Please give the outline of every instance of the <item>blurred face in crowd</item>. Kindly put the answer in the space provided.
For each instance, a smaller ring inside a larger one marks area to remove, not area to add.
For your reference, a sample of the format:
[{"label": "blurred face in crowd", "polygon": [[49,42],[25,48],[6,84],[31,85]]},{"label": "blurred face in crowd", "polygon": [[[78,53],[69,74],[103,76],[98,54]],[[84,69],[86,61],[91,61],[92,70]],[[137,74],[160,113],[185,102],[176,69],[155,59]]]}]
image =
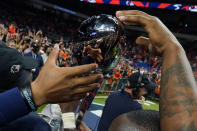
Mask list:
[{"label": "blurred face in crowd", "polygon": [[61,37],[60,40],[60,42],[63,42],[63,37]]},{"label": "blurred face in crowd", "polygon": [[64,45],[61,41],[60,43],[60,49],[63,50],[64,49]]},{"label": "blurred face in crowd", "polygon": [[42,43],[40,49],[40,50],[44,50],[45,46],[46,46],[45,43]]},{"label": "blurred face in crowd", "polygon": [[15,28],[15,24],[11,24],[11,27],[12,29]]},{"label": "blurred face in crowd", "polygon": [[13,48],[15,48],[16,44],[15,41],[12,40],[8,42],[8,47]]},{"label": "blurred face in crowd", "polygon": [[31,45],[31,49],[33,53],[37,54],[39,52],[40,48],[41,47],[32,47]]},{"label": "blurred face in crowd", "polygon": [[24,42],[25,43],[21,45],[22,51],[23,51],[28,48],[30,47],[30,43]]}]

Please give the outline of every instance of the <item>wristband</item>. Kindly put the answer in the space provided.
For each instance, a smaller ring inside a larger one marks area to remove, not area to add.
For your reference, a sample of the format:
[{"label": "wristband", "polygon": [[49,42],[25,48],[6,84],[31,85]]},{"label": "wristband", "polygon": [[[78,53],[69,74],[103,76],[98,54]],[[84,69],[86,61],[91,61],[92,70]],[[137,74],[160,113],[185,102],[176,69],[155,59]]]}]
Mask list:
[{"label": "wristband", "polygon": [[25,103],[26,103],[27,106],[29,111],[31,112],[32,111],[36,111],[37,109],[37,108],[33,99],[33,97],[31,87],[31,83],[30,82],[24,86],[19,88],[21,94],[23,98]]},{"label": "wristband", "polygon": [[74,112],[69,112],[65,113],[62,113],[62,117],[64,128],[65,129],[75,129],[76,128],[75,121],[75,116]]}]

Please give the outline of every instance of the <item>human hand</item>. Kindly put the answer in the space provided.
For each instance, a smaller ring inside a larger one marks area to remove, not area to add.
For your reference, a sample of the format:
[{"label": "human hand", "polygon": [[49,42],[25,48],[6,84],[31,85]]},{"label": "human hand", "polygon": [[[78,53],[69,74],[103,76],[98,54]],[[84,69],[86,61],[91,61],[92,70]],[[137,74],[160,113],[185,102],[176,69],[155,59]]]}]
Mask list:
[{"label": "human hand", "polygon": [[88,44],[87,48],[89,51],[89,53],[90,57],[94,59],[95,61],[100,62],[103,60],[101,49],[94,49],[90,46]]},{"label": "human hand", "polygon": [[178,47],[181,47],[178,41],[175,37],[169,30],[157,17],[149,15],[144,12],[136,10],[129,10],[127,11],[117,11],[116,13],[117,19],[118,17],[120,21],[127,25],[140,25],[144,27],[148,34],[149,38],[140,36],[140,37],[137,38],[136,42],[139,46],[140,45],[144,46],[148,48],[149,52],[155,55],[163,55],[167,53],[172,51]]},{"label": "human hand", "polygon": [[136,101],[141,104],[145,102],[145,97],[142,96],[138,99],[133,100]]},{"label": "human hand", "polygon": [[55,63],[58,55],[59,50],[59,46],[57,45],[56,45],[52,52],[51,52],[47,61],[36,80],[31,84],[32,86],[32,90],[33,96],[36,106],[39,106],[46,103],[60,103],[78,100],[86,96],[86,93],[100,86],[99,82],[102,78],[103,80],[103,76],[104,75],[100,74],[89,75],[85,77],[77,77],[85,74],[90,73],[90,72],[95,70],[98,66],[96,64],[92,64],[80,66],[72,67],[57,67]]},{"label": "human hand", "polygon": [[38,30],[36,34],[36,35],[43,34],[42,31],[43,30]]}]

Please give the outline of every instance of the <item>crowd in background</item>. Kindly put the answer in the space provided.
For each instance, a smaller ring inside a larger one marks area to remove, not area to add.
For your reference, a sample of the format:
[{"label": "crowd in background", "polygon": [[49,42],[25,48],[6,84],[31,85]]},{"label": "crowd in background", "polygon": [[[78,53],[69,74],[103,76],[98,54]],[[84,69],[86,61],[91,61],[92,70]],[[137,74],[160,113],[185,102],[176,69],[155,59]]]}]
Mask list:
[{"label": "crowd in background", "polygon": [[22,31],[22,30],[26,32],[30,31],[35,33],[36,32],[39,30],[42,30],[43,34],[48,36],[54,40],[53,43],[59,37],[63,36],[65,41],[66,40],[69,41],[72,37],[75,29],[77,28],[79,23],[78,22],[73,20],[74,19],[65,19],[61,17],[59,17],[54,13],[50,12],[50,13],[46,10],[39,10],[29,6],[28,7],[24,6],[23,8],[19,8],[12,6],[11,8],[9,5],[5,5],[1,7],[0,11],[1,15],[0,18],[0,22],[3,23],[7,26],[12,22],[14,21],[15,22],[17,27],[15,27],[21,30],[17,30],[18,32]]},{"label": "crowd in background", "polygon": [[[73,38],[74,32],[79,25],[79,23],[71,21],[72,20],[65,21],[55,16],[52,16],[46,12],[37,12],[35,9],[34,14],[27,11],[20,12],[20,10],[12,11],[15,9],[9,11],[1,7],[0,12],[1,13],[0,20],[0,40],[4,41],[6,44],[8,46],[16,49],[23,54],[26,55],[32,52],[36,43],[38,47],[37,55],[41,56],[38,61],[40,66],[38,69],[34,69],[40,71],[43,65],[46,61],[51,50],[56,43],[60,45],[60,50],[57,62],[57,66],[66,66],[66,67],[75,65],[75,61],[72,57],[73,55],[77,55],[76,53],[80,48],[81,52],[84,49],[75,44],[75,45],[70,42]],[[119,89],[124,86],[124,80],[128,78],[134,72],[140,70],[148,74],[152,81],[154,81],[158,86],[155,90],[155,94],[158,95],[160,91],[161,69],[161,58],[157,57],[150,56],[146,50],[138,46],[134,43],[127,43],[128,46],[126,50],[122,51],[124,57],[116,68],[114,68],[109,75],[105,83],[105,87],[104,91],[111,91]],[[194,50],[190,49],[186,49],[186,53],[193,69],[195,78],[197,79],[197,54]],[[50,34],[52,31],[52,35]]]}]

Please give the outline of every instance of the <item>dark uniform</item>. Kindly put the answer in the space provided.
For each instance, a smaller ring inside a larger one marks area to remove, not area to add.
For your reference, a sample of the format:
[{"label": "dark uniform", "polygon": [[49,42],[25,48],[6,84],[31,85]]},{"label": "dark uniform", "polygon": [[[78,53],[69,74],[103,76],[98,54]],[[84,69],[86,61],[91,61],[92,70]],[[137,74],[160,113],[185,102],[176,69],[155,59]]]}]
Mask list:
[{"label": "dark uniform", "polygon": [[111,94],[108,98],[105,104],[105,107],[104,107],[102,116],[99,123],[98,130],[99,131],[107,131],[111,124],[114,119],[120,115],[124,113],[129,112],[135,110],[142,110],[142,105],[137,102],[133,100],[129,93],[128,93],[123,90],[121,91],[116,91]]},{"label": "dark uniform", "polygon": [[32,73],[33,75],[33,81],[36,79],[39,74],[40,71],[44,64],[42,57],[38,54],[34,55],[32,54],[34,53],[30,52],[26,54],[24,54],[24,56],[28,56],[33,58],[37,61],[38,65],[36,68],[36,71]]}]

